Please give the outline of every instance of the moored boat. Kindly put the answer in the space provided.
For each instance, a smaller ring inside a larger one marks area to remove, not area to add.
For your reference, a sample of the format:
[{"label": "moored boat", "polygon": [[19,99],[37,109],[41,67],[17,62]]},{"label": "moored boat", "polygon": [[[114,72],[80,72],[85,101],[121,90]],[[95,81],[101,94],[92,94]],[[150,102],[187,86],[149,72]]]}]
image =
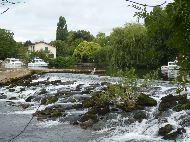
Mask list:
[{"label": "moored boat", "polygon": [[22,63],[19,59],[13,58],[7,58],[3,61],[2,66],[5,68],[11,68],[9,69],[16,68],[20,68],[24,65],[23,62]]},{"label": "moored boat", "polygon": [[48,62],[47,64],[44,60],[37,57],[35,58],[34,58],[32,62],[28,63],[28,67],[48,67]]}]

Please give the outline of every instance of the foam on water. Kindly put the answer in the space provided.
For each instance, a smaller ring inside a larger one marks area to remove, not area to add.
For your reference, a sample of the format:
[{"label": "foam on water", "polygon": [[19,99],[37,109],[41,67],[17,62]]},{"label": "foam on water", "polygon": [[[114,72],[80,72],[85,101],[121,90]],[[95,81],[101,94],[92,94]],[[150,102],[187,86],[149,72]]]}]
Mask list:
[{"label": "foam on water", "polygon": [[38,126],[41,128],[50,128],[54,126],[60,125],[61,123],[57,121],[44,121],[46,122],[42,122],[38,123]]}]

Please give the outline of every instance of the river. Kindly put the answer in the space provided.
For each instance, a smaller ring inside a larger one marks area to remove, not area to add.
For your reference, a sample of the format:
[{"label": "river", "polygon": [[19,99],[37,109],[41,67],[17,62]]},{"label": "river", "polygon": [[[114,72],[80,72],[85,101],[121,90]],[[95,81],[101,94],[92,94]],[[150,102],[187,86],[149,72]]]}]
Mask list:
[{"label": "river", "polygon": [[[158,113],[158,106],[161,100],[161,98],[170,94],[175,94],[177,86],[165,81],[155,81],[153,85],[144,92],[148,93],[158,102],[157,106],[145,109],[147,117],[141,121],[136,121],[130,122],[131,120],[129,113],[118,112],[120,113],[112,112],[108,114],[99,121],[101,128],[100,130],[88,129],[82,129],[77,125],[70,125],[69,121],[77,114],[83,114],[88,110],[82,109],[77,110],[72,108],[66,110],[66,117],[52,120],[48,120],[38,121],[35,116],[31,122],[23,133],[12,141],[17,142],[98,142],[96,141],[103,142],[169,142],[169,140],[165,140],[160,136],[158,136],[158,132],[159,128],[169,123],[176,129],[183,126],[181,126],[182,117],[189,119],[190,117],[190,111],[186,110],[187,111],[174,112],[173,110],[169,110],[161,119],[156,119],[155,117]],[[0,96],[2,97],[0,100],[0,141],[6,142],[21,132],[32,117],[32,115],[40,105],[39,109],[42,110],[47,106],[38,104],[40,103],[37,100],[25,103],[25,100],[30,96],[34,96],[36,92],[45,89],[47,95],[52,95],[60,91],[66,90],[72,92],[72,96],[66,99],[61,97],[55,104],[61,104],[67,107],[73,104],[79,104],[81,103],[79,98],[84,97],[88,97],[88,93],[81,93],[80,91],[76,91],[77,86],[82,85],[81,90],[85,92],[85,88],[90,88],[97,91],[102,89],[104,82],[116,83],[120,82],[120,78],[114,78],[107,76],[77,74],[57,73],[50,73],[44,75],[38,76],[32,81],[33,85],[28,86],[2,87],[0,89]],[[182,142],[190,142],[190,121],[188,124],[182,127],[187,131],[175,140],[177,141]],[[34,83],[46,81],[48,80],[49,82],[59,80],[67,83],[58,84],[42,83],[37,85]],[[20,105],[24,103],[31,105],[27,109],[23,109]],[[190,88],[187,86],[187,92],[190,93]],[[72,101],[74,97],[76,101]],[[188,94],[188,99],[190,98]]]}]

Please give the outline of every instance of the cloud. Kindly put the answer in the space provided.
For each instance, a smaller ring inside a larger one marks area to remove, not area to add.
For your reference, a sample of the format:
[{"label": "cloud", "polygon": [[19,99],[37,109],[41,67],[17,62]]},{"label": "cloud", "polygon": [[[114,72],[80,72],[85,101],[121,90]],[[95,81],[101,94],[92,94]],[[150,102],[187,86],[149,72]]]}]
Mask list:
[{"label": "cloud", "polygon": [[[69,30],[77,30],[82,29],[90,31],[91,33],[95,35],[99,32],[104,32],[109,34],[114,27],[121,26],[128,22],[135,22],[137,19],[133,17],[135,9],[128,7],[128,3],[124,0],[39,0],[25,0],[25,2],[12,7],[8,12],[0,16],[0,28],[5,28],[10,30],[15,33],[15,39],[24,41],[27,40],[34,40],[43,39],[47,41],[55,40],[55,35],[56,27],[58,20],[59,16],[65,16]],[[146,0],[142,2],[150,2]],[[151,4],[156,4],[155,2]]]}]

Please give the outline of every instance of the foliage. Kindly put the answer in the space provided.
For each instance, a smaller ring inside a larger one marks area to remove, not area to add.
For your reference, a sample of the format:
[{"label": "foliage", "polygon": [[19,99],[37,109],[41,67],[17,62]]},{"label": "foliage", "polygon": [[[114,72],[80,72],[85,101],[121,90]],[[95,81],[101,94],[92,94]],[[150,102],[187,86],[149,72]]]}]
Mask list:
[{"label": "foliage", "polygon": [[146,29],[143,25],[139,24],[126,24],[125,27],[119,28],[115,28],[111,34],[109,40],[110,38],[109,43],[111,47],[112,69],[113,68],[119,69],[124,70],[125,70],[126,67],[131,68],[129,67],[133,67],[144,66],[145,67],[150,64],[151,65],[152,64],[152,60],[154,60],[154,56],[150,54],[152,50],[147,48],[146,44],[147,42],[147,33]]},{"label": "foliage", "polygon": [[91,42],[84,41],[80,43],[74,51],[73,55],[80,61],[83,62],[93,62],[94,57],[94,53],[99,49],[102,47],[98,44],[93,42]]},{"label": "foliage", "polygon": [[56,41],[52,41],[50,44],[54,46],[55,48],[56,46],[56,51],[57,57],[62,56],[68,56],[70,51],[69,50],[68,46],[66,42],[61,40],[54,40]]},{"label": "foliage", "polygon": [[17,46],[16,42],[13,37],[14,34],[13,33],[9,31],[4,29],[0,29],[0,60],[4,60],[5,58],[16,57],[17,55]]},{"label": "foliage", "polygon": [[27,62],[33,61],[31,60],[35,57],[38,57],[44,60],[44,61],[48,61],[49,59],[48,54],[41,50],[39,51],[33,52],[30,54],[29,55],[27,60],[29,61]]},{"label": "foliage", "polygon": [[56,39],[57,40],[64,40],[62,41],[66,40],[68,32],[67,27],[66,21],[64,17],[60,16],[59,18],[59,22],[57,24]]},{"label": "foliage", "polygon": [[75,62],[75,59],[73,57],[69,56],[70,57],[58,57],[55,59],[50,60],[49,63],[49,67],[50,67],[53,68],[51,67],[58,68],[66,68],[74,66]]}]

